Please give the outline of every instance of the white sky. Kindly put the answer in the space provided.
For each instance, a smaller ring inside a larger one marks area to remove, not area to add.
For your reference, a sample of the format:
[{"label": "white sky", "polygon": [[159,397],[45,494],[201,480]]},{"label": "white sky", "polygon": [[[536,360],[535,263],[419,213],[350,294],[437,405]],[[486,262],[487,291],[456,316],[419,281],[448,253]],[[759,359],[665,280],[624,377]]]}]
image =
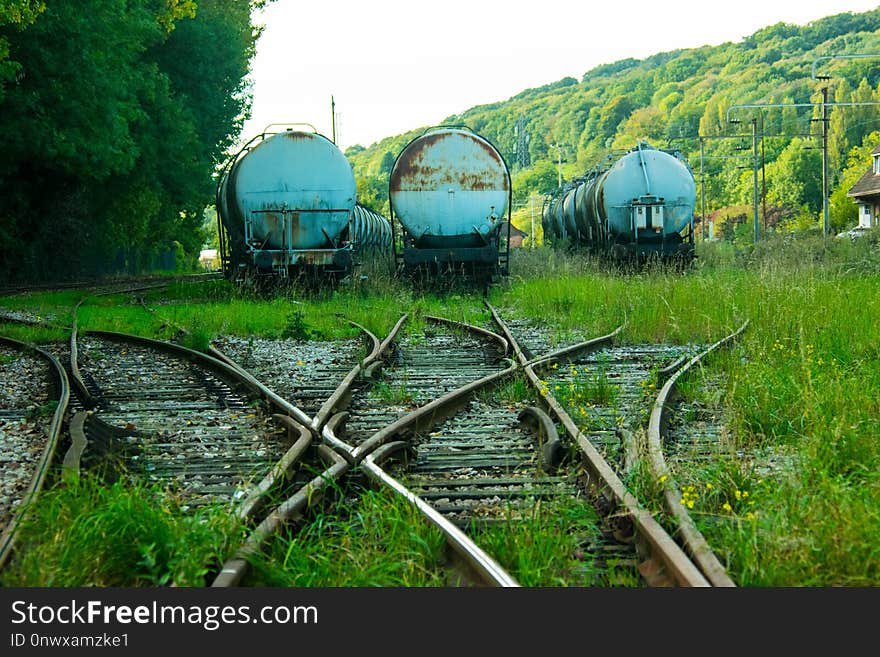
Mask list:
[{"label": "white sky", "polygon": [[336,99],[337,142],[343,150],[354,144],[368,146],[382,138],[433,125],[477,105],[505,100],[522,91],[570,76],[578,80],[592,67],[629,57],[640,58],[671,50],[736,42],[766,26],[781,22],[803,25],[818,18],[844,12],[861,12],[878,7],[877,0],[531,0],[443,0],[434,3],[415,0],[275,0],[254,19],[265,27],[252,65],[253,99],[252,117],[244,126],[242,137],[246,141],[274,122],[308,122],[324,135],[332,138],[331,95]]}]

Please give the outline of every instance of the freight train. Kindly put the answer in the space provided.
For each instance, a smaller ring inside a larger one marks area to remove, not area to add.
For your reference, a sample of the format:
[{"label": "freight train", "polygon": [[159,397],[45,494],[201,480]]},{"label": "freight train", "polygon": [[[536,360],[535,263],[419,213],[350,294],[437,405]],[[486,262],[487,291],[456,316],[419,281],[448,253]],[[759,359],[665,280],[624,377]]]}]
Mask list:
[{"label": "freight train", "polygon": [[694,210],[696,199],[696,187],[693,172],[679,152],[658,149],[641,140],[634,148],[623,155],[611,156],[586,174],[557,189],[545,202],[541,212],[545,240],[557,244],[567,243],[574,248],[582,247],[620,261],[644,261],[653,256],[661,259],[691,261],[694,255]]},{"label": "freight train", "polygon": [[498,277],[508,275],[511,195],[511,183],[508,167],[497,149],[486,139],[464,126],[439,126],[428,130],[408,143],[396,158],[389,178],[389,203],[394,241],[394,252],[399,272],[414,278],[436,282],[440,279],[463,278],[487,284]]},{"label": "freight train", "polygon": [[339,281],[367,258],[392,258],[390,220],[356,203],[355,179],[350,162],[334,143],[307,124],[291,124],[310,127],[311,131],[290,127],[272,132],[273,124],[249,142],[227,162],[219,179],[216,194],[221,263],[226,277],[235,281],[302,278],[313,280]]}]

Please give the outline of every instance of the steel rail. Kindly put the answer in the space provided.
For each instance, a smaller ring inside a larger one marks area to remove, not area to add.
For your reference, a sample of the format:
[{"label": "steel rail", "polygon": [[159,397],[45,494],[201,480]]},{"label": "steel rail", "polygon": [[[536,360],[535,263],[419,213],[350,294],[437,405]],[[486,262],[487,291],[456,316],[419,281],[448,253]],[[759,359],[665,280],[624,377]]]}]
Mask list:
[{"label": "steel rail", "polygon": [[36,470],[16,512],[0,536],[0,570],[5,566],[12,552],[20,524],[28,510],[41,491],[59,443],[59,438],[70,397],[70,387],[67,375],[63,367],[55,357],[35,345],[0,336],[0,342],[20,350],[33,352],[49,362],[57,384],[58,402],[49,427],[46,445],[37,463]]},{"label": "steel rail", "polygon": [[467,535],[420,497],[408,489],[397,480],[386,473],[379,464],[398,450],[405,449],[408,444],[404,440],[383,445],[365,457],[361,466],[370,479],[391,489],[414,505],[418,511],[443,533],[448,543],[459,557],[468,565],[470,570],[485,586],[506,587],[519,587],[518,582],[508,573],[497,562],[470,539]]},{"label": "steel rail", "polygon": [[[86,334],[118,341],[132,342],[183,357],[197,365],[211,369],[222,377],[248,389],[253,396],[266,399],[279,413],[273,414],[273,419],[288,430],[288,436],[293,437],[298,432],[299,436],[259,483],[255,486],[237,509],[236,515],[243,520],[255,514],[264,503],[266,493],[289,475],[293,468],[302,458],[306,450],[313,442],[315,436],[309,427],[309,417],[302,411],[269,389],[249,373],[212,356],[177,344],[134,335],[105,331],[85,331]],[[84,432],[81,432],[83,419],[75,418],[76,422],[72,424],[72,444],[65,462],[69,469],[78,468],[83,449]],[[300,422],[300,416],[307,422]]]},{"label": "steel rail", "polygon": [[[103,285],[113,285],[113,282],[103,282],[95,280],[86,282],[58,283],[51,283],[36,285],[30,285],[12,286],[0,288],[0,297],[15,294],[31,292],[44,292],[58,290],[97,288]],[[160,287],[175,282],[222,279],[222,272],[207,272],[195,274],[157,277],[129,281],[142,286],[136,289],[149,289],[153,287]],[[121,291],[128,291],[129,288],[125,288]],[[116,284],[126,284],[121,281]],[[153,283],[146,283],[152,279]]]},{"label": "steel rail", "polygon": [[[350,462],[339,454],[344,452],[338,445],[318,445],[317,450],[322,460],[331,465],[272,511],[248,536],[231,559],[226,562],[212,583],[212,587],[236,587],[250,569],[249,557],[256,552],[286,522],[302,517],[308,508],[322,499],[321,492],[327,485],[340,479],[350,470]],[[300,438],[289,451],[293,452],[300,444],[303,450],[313,443],[312,438],[313,432],[327,424],[324,416],[329,413],[324,408],[333,409],[342,401],[359,373],[369,371],[372,365],[376,364],[395,337],[408,316],[404,313],[383,341],[379,341],[374,334],[355,322],[350,322],[365,332],[372,344],[371,352],[350,371],[314,418],[305,424],[287,416],[277,418],[287,425],[291,432],[296,430],[300,431]],[[274,484],[267,484],[258,487],[261,492],[258,497],[257,490],[246,503],[258,504],[265,501],[264,493]],[[234,365],[238,370],[243,371],[238,365]]]},{"label": "steel rail", "polygon": [[72,315],[72,319],[71,334],[69,344],[69,363],[72,381],[77,394],[86,409],[92,409],[97,406],[97,402],[91,394],[85,384],[82,378],[78,363],[78,312],[80,307],[88,297],[83,297],[74,307]]},{"label": "steel rail", "polygon": [[348,456],[352,459],[352,464],[358,464],[373,450],[405,433],[413,433],[431,426],[452,415],[478,391],[511,376],[519,367],[515,364],[506,369],[487,375],[439,397],[411,412],[375,433],[365,441],[353,449]]},{"label": "steel rail", "polygon": [[498,343],[503,355],[506,356],[509,352],[510,346],[507,340],[502,336],[490,330],[449,319],[430,315],[426,315],[424,320],[436,323],[441,323],[477,334],[494,341]]},{"label": "steel rail", "polygon": [[[590,475],[590,483],[597,493],[600,489],[610,495],[616,514],[629,520],[650,549],[651,557],[658,560],[653,564],[648,564],[642,573],[648,582],[673,583],[680,586],[710,586],[709,582],[682,549],[651,514],[641,506],[638,500],[626,487],[611,467],[553,396],[548,393],[540,396],[553,417],[557,419],[579,447]],[[537,391],[541,388],[540,379],[496,310],[486,301],[493,318],[510,342],[529,380]],[[623,326],[606,335],[584,343],[584,349],[595,348],[611,343]],[[664,578],[664,571],[671,579]]]},{"label": "steel rail", "polygon": [[371,377],[375,371],[375,367],[397,335],[404,322],[408,319],[408,314],[404,314],[398,321],[384,340],[380,342],[374,334],[364,327],[354,322],[349,322],[363,331],[368,337],[373,345],[370,353],[347,374],[327,400],[323,404],[310,423],[310,427],[316,436],[320,436],[321,430],[331,416],[345,409],[350,401],[352,389],[358,377],[362,375]]},{"label": "steel rail", "polygon": [[350,468],[350,464],[334,450],[325,445],[317,445],[317,451],[323,462],[331,464],[327,468],[271,512],[250,534],[232,558],[227,561],[213,581],[211,587],[235,587],[246,574],[250,567],[249,557],[259,551],[262,545],[285,524],[302,517],[307,509],[320,501],[327,486],[339,480]]},{"label": "steel rail", "polygon": [[294,413],[301,414],[304,418],[309,419],[303,412],[268,389],[252,376],[211,355],[188,348],[184,346],[169,342],[132,334],[102,330],[86,330],[83,334],[120,342],[128,342],[138,344],[184,358],[198,365],[205,367],[242,385],[249,390],[256,396],[265,398],[279,409],[296,417]]},{"label": "steel rail", "polygon": [[236,516],[242,520],[246,520],[255,514],[264,505],[268,492],[281,481],[291,477],[294,467],[301,461],[307,449],[312,443],[312,434],[308,428],[298,423],[287,415],[274,414],[273,419],[288,430],[288,437],[298,436],[288,450],[266,475],[252,490],[246,499],[237,509]]},{"label": "steel rail", "polygon": [[732,587],[736,586],[696,525],[681,501],[682,495],[680,488],[671,474],[663,454],[664,435],[668,424],[668,414],[672,400],[677,392],[677,382],[695,365],[702,362],[713,352],[723,346],[729,344],[743,333],[749,324],[748,319],[740,328],[710,346],[679,367],[665,383],[657,396],[651,412],[647,435],[647,442],[651,474],[655,481],[664,481],[663,499],[666,510],[675,520],[686,550],[709,581],[714,586]]},{"label": "steel rail", "polygon": [[[336,428],[347,419],[347,411],[333,415],[323,427],[321,434],[325,443],[337,451],[351,467],[360,466],[372,481],[385,486],[414,505],[419,512],[442,532],[453,551],[469,569],[473,578],[488,586],[505,587],[519,587],[518,583],[493,559],[457,527],[425,501],[383,470],[379,464],[393,453],[407,446],[408,442],[398,438],[431,426],[455,413],[479,390],[496,384],[513,375],[519,369],[516,364],[453,390],[407,414],[377,432],[361,445],[353,447],[336,436]],[[444,318],[429,317],[429,321],[446,324],[477,333],[483,337],[496,341],[506,354],[509,342],[497,333]]]}]

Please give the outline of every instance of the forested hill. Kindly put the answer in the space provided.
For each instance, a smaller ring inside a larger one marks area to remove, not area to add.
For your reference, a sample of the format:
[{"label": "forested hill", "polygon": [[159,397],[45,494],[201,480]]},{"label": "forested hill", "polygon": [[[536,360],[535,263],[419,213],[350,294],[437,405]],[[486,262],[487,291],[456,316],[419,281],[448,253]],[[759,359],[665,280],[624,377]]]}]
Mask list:
[{"label": "forested hill", "polygon": [[[703,140],[707,206],[712,209],[752,204],[752,160],[731,158],[739,154],[751,158],[750,119],[757,116],[760,122],[766,194],[762,204],[770,206],[771,221],[790,220],[808,224],[821,209],[821,141],[809,135],[822,134],[816,107],[793,107],[820,101],[820,80],[812,79],[814,61],[821,76],[829,76],[829,102],[880,101],[880,8],[862,13],[841,13],[802,26],[780,23],[766,27],[739,42],[659,53],[642,60],[626,59],[588,70],[580,81],[570,77],[522,92],[505,101],[474,107],[443,121],[447,124],[464,124],[493,142],[506,159],[513,173],[514,207],[522,207],[530,192],[547,193],[557,186],[557,164],[561,156],[563,178],[579,175],[596,164],[610,149],[629,149],[642,137],[659,147],[675,147],[685,152],[699,179],[700,136],[750,134],[747,140],[725,139]],[[829,158],[832,186],[840,188],[855,174],[845,174],[849,152],[880,126],[880,107],[863,105],[831,108],[829,126]],[[387,178],[394,159],[406,143],[422,130],[386,138],[366,149],[356,145],[346,150],[359,179],[359,200],[387,213]],[[785,104],[791,107],[731,111],[730,117],[742,120],[739,126],[727,122],[729,107],[750,104]],[[854,208],[835,207],[834,222],[841,225],[854,220]],[[878,53],[877,57],[824,59],[833,55]]]}]

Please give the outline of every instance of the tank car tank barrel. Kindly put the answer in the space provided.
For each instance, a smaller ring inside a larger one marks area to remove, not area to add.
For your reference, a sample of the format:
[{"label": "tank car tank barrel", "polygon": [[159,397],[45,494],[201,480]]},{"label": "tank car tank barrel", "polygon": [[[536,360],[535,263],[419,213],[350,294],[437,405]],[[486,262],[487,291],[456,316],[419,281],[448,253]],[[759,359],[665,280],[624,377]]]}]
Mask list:
[{"label": "tank car tank barrel", "polygon": [[[617,257],[642,259],[650,255],[693,257],[693,210],[696,200],[696,187],[693,173],[678,152],[657,149],[640,140],[628,153],[612,156],[580,178],[557,190],[546,203],[542,215],[542,222],[546,236],[552,240],[570,240],[572,244]],[[682,234],[686,229],[689,234],[686,242]]]},{"label": "tank car tank barrel", "polygon": [[403,248],[400,254],[395,233],[395,257],[402,260],[404,270],[411,272],[449,273],[464,270],[491,276],[506,273],[509,251],[509,238],[502,251],[502,222],[510,220],[511,190],[509,170],[499,151],[486,139],[467,128],[443,126],[429,130],[409,142],[394,161],[389,181],[389,198],[393,231],[399,221]]},{"label": "tank car tank barrel", "polygon": [[[218,186],[216,203],[221,229],[221,250],[228,244],[228,276],[256,276],[286,278],[302,272],[337,277],[352,271],[355,249],[365,255],[370,249],[386,244],[390,226],[387,219],[357,206],[355,177],[349,161],[334,143],[319,133],[309,123],[273,124],[243,147],[225,166]],[[270,133],[270,127],[278,125],[288,128]],[[312,131],[304,131],[294,126],[305,126]]]}]

